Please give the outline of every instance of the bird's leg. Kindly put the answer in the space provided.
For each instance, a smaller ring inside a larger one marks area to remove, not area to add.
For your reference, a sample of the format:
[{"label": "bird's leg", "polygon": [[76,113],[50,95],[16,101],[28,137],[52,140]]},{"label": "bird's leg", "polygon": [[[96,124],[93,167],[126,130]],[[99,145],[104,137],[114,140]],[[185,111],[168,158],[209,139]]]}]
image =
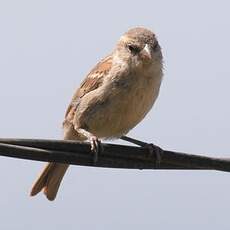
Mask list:
[{"label": "bird's leg", "polygon": [[96,163],[98,159],[98,155],[99,153],[102,149],[101,141],[94,135],[93,134],[89,132],[84,129],[80,128],[81,129],[76,129],[77,132],[85,136],[90,142],[91,146],[91,150],[94,154],[94,163]]},{"label": "bird's leg", "polygon": [[146,147],[147,144],[148,146],[148,143],[142,141],[132,138],[126,136],[122,136],[119,138],[125,141],[129,142],[142,147]]},{"label": "bird's leg", "polygon": [[155,145],[151,143],[147,143],[136,139],[125,136],[123,136],[119,138],[123,140],[134,144],[148,149],[149,151],[150,156],[152,156],[155,152],[156,160],[156,167],[160,164],[161,160],[162,149]]}]

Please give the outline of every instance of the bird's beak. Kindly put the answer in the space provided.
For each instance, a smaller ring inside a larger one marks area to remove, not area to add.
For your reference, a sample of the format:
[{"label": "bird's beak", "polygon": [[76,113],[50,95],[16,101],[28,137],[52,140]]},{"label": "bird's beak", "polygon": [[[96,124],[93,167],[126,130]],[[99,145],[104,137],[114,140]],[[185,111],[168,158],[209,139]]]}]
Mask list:
[{"label": "bird's beak", "polygon": [[146,44],[142,51],[144,58],[149,59],[149,60],[152,59],[151,48],[149,45],[150,44]]}]

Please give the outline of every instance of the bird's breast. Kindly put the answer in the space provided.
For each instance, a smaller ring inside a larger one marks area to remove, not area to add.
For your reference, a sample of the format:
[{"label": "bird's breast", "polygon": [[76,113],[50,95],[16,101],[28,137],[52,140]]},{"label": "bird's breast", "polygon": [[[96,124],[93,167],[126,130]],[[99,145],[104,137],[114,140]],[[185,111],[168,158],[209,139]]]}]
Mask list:
[{"label": "bird's breast", "polygon": [[107,94],[103,103],[94,108],[92,115],[88,121],[88,126],[91,132],[92,132],[99,137],[108,138],[118,137],[126,133],[131,129],[137,125],[145,116],[151,108],[155,101],[158,95],[161,81],[161,75],[153,76],[133,76],[129,79],[113,82],[108,90]]}]

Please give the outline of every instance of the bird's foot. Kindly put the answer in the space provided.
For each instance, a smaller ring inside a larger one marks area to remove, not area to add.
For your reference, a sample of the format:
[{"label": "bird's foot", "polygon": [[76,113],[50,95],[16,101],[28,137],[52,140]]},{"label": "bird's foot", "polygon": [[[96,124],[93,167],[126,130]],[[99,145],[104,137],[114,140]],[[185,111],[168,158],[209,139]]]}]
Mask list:
[{"label": "bird's foot", "polygon": [[91,146],[91,150],[94,154],[94,161],[95,165],[98,160],[98,154],[101,152],[102,148],[101,141],[95,136],[91,136],[90,139]]},{"label": "bird's foot", "polygon": [[101,152],[102,152],[103,148],[102,149],[101,141],[93,134],[86,130],[82,128],[75,128],[76,131],[86,137],[90,142],[91,146],[91,150],[94,154],[94,163],[95,165],[98,159],[98,153]]},{"label": "bird's foot", "polygon": [[151,143],[149,144],[145,144],[147,145],[143,146],[149,150],[149,156],[152,157],[155,153],[155,160],[156,158],[155,164],[156,168],[160,165],[162,157],[162,150],[157,146]]},{"label": "bird's foot", "polygon": [[136,139],[125,136],[121,136],[123,137],[119,138],[123,140],[134,144],[148,149],[149,151],[149,156],[151,159],[154,154],[155,154],[156,164],[155,162],[156,168],[160,165],[163,151],[161,148],[151,143],[150,144]]}]

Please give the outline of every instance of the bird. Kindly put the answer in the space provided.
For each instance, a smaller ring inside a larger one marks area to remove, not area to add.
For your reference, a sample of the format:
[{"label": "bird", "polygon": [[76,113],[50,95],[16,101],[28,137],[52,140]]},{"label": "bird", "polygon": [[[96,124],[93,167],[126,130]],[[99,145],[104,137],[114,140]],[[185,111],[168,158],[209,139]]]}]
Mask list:
[{"label": "bird", "polygon": [[[97,153],[100,146],[100,141],[108,139],[118,139],[125,135],[141,121],[151,109],[158,96],[163,76],[163,58],[161,48],[154,32],[144,27],[136,27],[130,29],[121,36],[112,52],[100,61],[96,65],[86,76],[74,94],[65,114],[63,125],[64,140],[90,141],[92,151]],[[30,195],[33,196],[43,191],[48,200],[53,201],[56,197],[60,185],[64,175],[69,166],[68,164],[56,163],[47,163],[47,164],[32,187]]]}]

